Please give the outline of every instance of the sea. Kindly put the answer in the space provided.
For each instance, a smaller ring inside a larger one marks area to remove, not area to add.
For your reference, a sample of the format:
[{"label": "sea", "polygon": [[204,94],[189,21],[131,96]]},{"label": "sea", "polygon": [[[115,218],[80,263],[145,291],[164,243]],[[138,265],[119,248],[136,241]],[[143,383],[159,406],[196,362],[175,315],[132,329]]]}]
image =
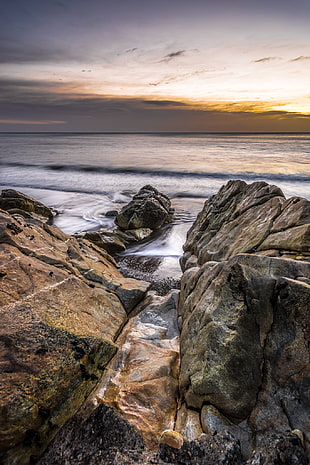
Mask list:
[{"label": "sea", "polygon": [[150,184],[169,197],[175,210],[174,223],[161,235],[156,235],[145,243],[130,248],[126,253],[132,256],[157,257],[161,258],[162,273],[173,268],[178,269],[178,261],[187,232],[206,200],[231,179],[240,179],[250,183],[261,180],[276,185],[281,188],[286,197],[299,196],[310,199],[310,134],[235,134],[159,133],[146,134],[102,133],[0,133],[0,189],[14,188],[54,208],[59,212],[54,221],[65,233],[72,234],[99,228],[114,229],[114,219],[105,215],[108,210],[119,210],[143,185]]}]

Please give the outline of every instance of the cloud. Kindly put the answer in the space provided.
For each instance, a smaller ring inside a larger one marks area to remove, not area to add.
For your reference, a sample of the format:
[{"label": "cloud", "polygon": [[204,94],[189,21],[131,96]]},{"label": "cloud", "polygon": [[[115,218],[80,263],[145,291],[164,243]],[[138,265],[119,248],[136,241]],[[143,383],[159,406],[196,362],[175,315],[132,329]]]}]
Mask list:
[{"label": "cloud", "polygon": [[76,53],[71,53],[68,48],[64,49],[58,48],[53,49],[49,46],[44,46],[30,45],[26,43],[21,43],[17,44],[4,42],[0,47],[0,63],[5,64],[14,64],[16,63],[21,64],[25,63],[54,62],[79,61],[81,57]]},{"label": "cloud", "polygon": [[133,47],[135,48],[128,49],[124,52],[126,53],[132,53],[138,50],[138,48],[137,47]]},{"label": "cloud", "polygon": [[20,120],[6,120],[0,119],[0,124],[13,124],[32,125],[41,125],[60,124],[66,124],[66,121],[56,121],[50,120],[40,121]]},{"label": "cloud", "polygon": [[306,131],[310,116],[282,111],[271,111],[267,103],[247,102],[238,103],[224,102],[209,102],[204,105],[172,100],[156,100],[136,98],[113,97],[93,94],[79,94],[66,83],[9,79],[0,79],[0,120],[2,127],[11,130],[20,130],[20,125],[24,124],[23,129],[31,130],[100,131],[144,131],[148,132],[165,131],[247,131],[266,131],[275,130]]},{"label": "cloud", "polygon": [[178,50],[180,51],[172,52],[163,57],[160,61],[161,62],[169,62],[174,59],[181,56],[184,56],[186,52],[186,50]]},{"label": "cloud", "polygon": [[310,60],[310,56],[300,56],[298,57],[297,57],[293,59],[290,60],[290,62],[296,62],[301,61]]},{"label": "cloud", "polygon": [[171,107],[182,106],[187,106],[187,104],[183,102],[167,100],[144,100],[141,102],[147,105],[151,105],[159,107],[166,107],[173,106]]},{"label": "cloud", "polygon": [[257,60],[254,60],[253,63],[262,63],[276,60],[280,59],[279,57],[271,56],[269,57],[264,57]]},{"label": "cloud", "polygon": [[198,76],[202,74],[204,74],[208,72],[208,70],[204,69],[206,70],[198,70],[193,72],[180,74],[174,75],[169,75],[167,76],[163,79],[159,81],[153,82],[151,82],[147,85],[151,86],[155,86],[154,87],[161,85],[166,85],[177,81],[177,82],[185,80],[191,77]]}]

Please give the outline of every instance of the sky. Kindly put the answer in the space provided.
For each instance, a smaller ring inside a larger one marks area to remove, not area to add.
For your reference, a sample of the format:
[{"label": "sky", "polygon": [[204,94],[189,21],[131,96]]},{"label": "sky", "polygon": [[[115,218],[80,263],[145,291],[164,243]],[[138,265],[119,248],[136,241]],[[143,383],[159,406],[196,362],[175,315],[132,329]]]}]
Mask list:
[{"label": "sky", "polygon": [[2,0],[0,10],[0,131],[135,132],[310,132],[310,0],[94,0]]}]

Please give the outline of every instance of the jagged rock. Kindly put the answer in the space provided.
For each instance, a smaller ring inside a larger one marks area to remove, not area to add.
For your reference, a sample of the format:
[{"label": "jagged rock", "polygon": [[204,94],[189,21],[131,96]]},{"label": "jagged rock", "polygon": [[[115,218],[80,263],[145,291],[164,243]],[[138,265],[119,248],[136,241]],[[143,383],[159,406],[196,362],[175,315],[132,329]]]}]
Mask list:
[{"label": "jagged rock", "polygon": [[195,265],[192,255],[197,258],[199,266],[208,261],[218,261],[225,260],[239,253],[255,253],[273,256],[286,256],[290,258],[305,260],[310,260],[310,202],[301,198],[294,198],[286,200],[280,189],[263,182],[258,182],[248,185],[242,181],[230,181],[215,195],[208,200],[188,233],[187,240],[184,246],[185,255],[181,262],[183,269]]},{"label": "jagged rock", "polygon": [[180,382],[181,398],[186,401],[187,407],[201,410],[201,421],[204,431],[210,433],[217,428],[229,430],[241,441],[244,453],[248,456],[252,444],[264,444],[264,437],[272,431],[284,438],[287,430],[298,429],[304,435],[306,448],[310,445],[309,409],[310,402],[309,387],[310,290],[309,237],[310,226],[309,209],[310,202],[300,198],[286,200],[278,188],[261,183],[255,183],[249,186],[239,180],[225,185],[219,193],[209,200],[188,234],[182,266],[187,269],[182,278],[178,311],[182,322],[181,339],[181,363]]},{"label": "jagged rock", "polygon": [[161,297],[150,295],[137,315],[132,317],[117,340],[120,349],[109,365],[102,379],[89,400],[90,404],[94,406],[101,402],[113,406],[119,410],[122,416],[126,419],[140,431],[147,446],[151,448],[158,446],[160,435],[166,429],[173,429],[176,410],[176,403],[178,388],[179,358],[179,332],[176,321],[176,306],[177,292],[173,291],[169,296]]},{"label": "jagged rock", "polygon": [[46,206],[40,202],[22,193],[12,189],[6,189],[2,191],[0,198],[0,209],[2,209],[10,212],[13,211],[17,212],[18,210],[28,212],[35,213],[41,216],[48,218],[52,218],[56,213],[51,209]]},{"label": "jagged rock", "polygon": [[304,431],[306,438],[310,439],[307,418],[309,414],[309,392],[305,386],[310,375],[309,360],[309,340],[310,330],[308,314],[310,309],[310,286],[304,281],[310,278],[310,265],[305,262],[250,255],[240,255],[224,263],[220,263],[197,276],[196,286],[187,294],[185,281],[181,294],[183,323],[181,335],[181,363],[180,387],[188,405],[200,409],[204,402],[211,403],[232,421],[238,423],[248,418],[252,430],[262,432],[271,429],[286,431],[290,426]]},{"label": "jagged rock", "polygon": [[29,223],[21,216],[12,217],[6,211],[0,210],[0,297],[1,301],[0,316],[1,321],[0,334],[1,397],[0,402],[0,462],[6,465],[27,465],[33,456],[39,455],[60,428],[81,405],[102,374],[103,370],[116,351],[114,341],[127,320],[127,315],[145,294],[150,284],[132,279],[125,279],[117,269],[114,261],[107,253],[85,240],[78,240],[65,234],[56,227],[42,222]]},{"label": "jagged rock", "polygon": [[158,192],[158,190],[151,186],[147,185],[140,189],[140,191],[133,197],[132,201],[121,209],[116,218],[115,222],[117,226],[123,230],[129,230],[143,228],[148,228],[154,230],[159,228],[166,223],[170,222],[173,212],[170,201],[165,195]]}]

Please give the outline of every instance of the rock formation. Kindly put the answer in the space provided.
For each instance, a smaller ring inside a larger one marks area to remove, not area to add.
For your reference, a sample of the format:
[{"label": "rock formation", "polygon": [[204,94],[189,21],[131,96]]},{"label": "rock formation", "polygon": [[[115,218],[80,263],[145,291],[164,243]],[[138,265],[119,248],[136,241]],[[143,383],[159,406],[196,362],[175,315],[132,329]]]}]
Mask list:
[{"label": "rock formation", "polygon": [[52,218],[57,213],[51,209],[40,202],[22,193],[12,189],[6,189],[2,191],[0,197],[0,209],[8,211],[11,213],[18,213],[23,216],[25,216],[25,212],[28,212],[36,214],[46,218]]},{"label": "rock formation", "polygon": [[1,298],[0,319],[0,365],[1,369],[0,426],[0,462],[19,465],[26,464],[40,454],[59,429],[77,410],[100,378],[105,367],[116,351],[115,340],[128,318],[128,314],[144,296],[150,283],[125,278],[119,273],[112,258],[88,241],[76,239],[66,235],[56,227],[40,221],[35,215],[30,222],[18,214],[11,215],[1,209],[0,214],[0,294]]},{"label": "rock formation", "polygon": [[228,430],[241,441],[245,455],[249,456],[252,448],[263,451],[266,438],[271,432],[280,435],[292,430],[298,431],[309,449],[310,442],[309,406],[310,402],[309,382],[310,376],[309,356],[310,328],[310,202],[300,198],[285,199],[280,189],[261,182],[250,185],[240,181],[231,181],[207,202],[188,234],[182,265],[185,271],[182,278],[179,311],[182,324],[180,347],[181,355],[180,390],[183,406],[179,414],[184,417],[180,433],[186,429],[186,417],[195,414],[197,422],[205,433],[212,434],[219,431]]},{"label": "rock formation", "polygon": [[150,237],[154,231],[159,229],[172,220],[174,210],[171,206],[170,199],[149,184],[139,190],[139,191],[128,204],[123,207],[120,212],[114,211],[107,212],[106,215],[111,216],[115,216],[115,223],[117,228],[110,231],[103,229],[96,231],[89,231],[82,236],[92,242],[109,253],[114,254],[125,251],[129,245],[142,241]]},{"label": "rock formation", "polygon": [[140,191],[136,194],[128,205],[124,206],[120,212],[116,217],[115,223],[123,230],[127,230],[143,228],[148,228],[154,230],[159,228],[171,220],[172,212],[170,200],[166,196],[158,192],[158,190],[151,186],[147,185],[140,189]]},{"label": "rock formation", "polygon": [[[42,212],[16,210],[11,203],[7,211],[0,211],[0,285],[1,307],[0,347],[1,387],[0,410],[0,463],[6,465],[61,465],[65,464],[114,465],[152,464],[199,465],[305,465],[309,463],[310,433],[309,417],[310,259],[310,202],[300,198],[286,199],[279,188],[261,182],[250,185],[240,181],[231,181],[207,202],[188,234],[182,260],[183,274],[180,294],[176,290],[162,297],[149,290],[150,283],[122,277],[112,258],[98,242],[69,236],[42,220]],[[154,190],[146,186],[135,200],[138,210],[143,210]],[[129,226],[150,227],[135,221],[128,215]]]}]

